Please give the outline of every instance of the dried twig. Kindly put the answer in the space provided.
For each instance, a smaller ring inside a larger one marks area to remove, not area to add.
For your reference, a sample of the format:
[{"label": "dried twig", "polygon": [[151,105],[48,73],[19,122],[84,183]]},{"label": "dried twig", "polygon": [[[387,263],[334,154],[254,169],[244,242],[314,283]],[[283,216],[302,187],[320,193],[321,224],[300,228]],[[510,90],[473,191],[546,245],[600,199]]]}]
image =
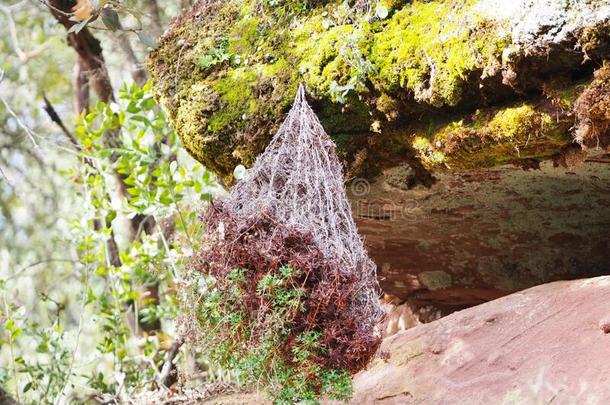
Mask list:
[{"label": "dried twig", "polygon": [[[0,100],[4,105],[8,113],[14,118],[17,123],[26,133],[35,147],[39,147],[37,142],[35,138],[36,134],[29,128],[11,108],[7,101],[0,95]],[[0,84],[4,78],[4,71],[0,68]]]},{"label": "dried twig", "polygon": [[43,94],[43,98],[45,105],[43,108],[53,122],[58,125],[66,137],[70,142],[77,150],[81,149],[77,141],[64,124],[53,106],[44,93]]},{"label": "dried twig", "polygon": [[175,381],[175,376],[171,374],[175,369],[174,361],[178,354],[185,341],[185,337],[181,337],[173,343],[170,349],[167,353],[167,357],[166,358],[159,377],[159,382],[162,386],[169,387],[171,386],[173,381]]}]

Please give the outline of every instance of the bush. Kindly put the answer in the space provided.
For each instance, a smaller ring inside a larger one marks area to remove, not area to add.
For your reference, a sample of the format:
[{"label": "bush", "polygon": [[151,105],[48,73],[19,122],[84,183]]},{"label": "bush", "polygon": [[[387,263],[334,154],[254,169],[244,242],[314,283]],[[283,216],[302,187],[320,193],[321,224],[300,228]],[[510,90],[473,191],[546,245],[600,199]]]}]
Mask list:
[{"label": "bush", "polygon": [[358,319],[351,315],[348,308],[356,293],[354,276],[349,272],[344,272],[318,249],[311,235],[276,222],[270,213],[264,213],[245,222],[239,220],[225,204],[217,202],[211,205],[203,219],[210,229],[221,230],[222,235],[215,234],[193,261],[193,269],[201,274],[201,302],[196,309],[196,321],[200,327],[199,337],[212,359],[227,368],[233,369],[244,384],[263,384],[277,403],[292,403],[305,400],[316,400],[322,394],[334,399],[347,400],[351,397],[351,374],[362,369],[378,347],[380,338],[357,327]]}]

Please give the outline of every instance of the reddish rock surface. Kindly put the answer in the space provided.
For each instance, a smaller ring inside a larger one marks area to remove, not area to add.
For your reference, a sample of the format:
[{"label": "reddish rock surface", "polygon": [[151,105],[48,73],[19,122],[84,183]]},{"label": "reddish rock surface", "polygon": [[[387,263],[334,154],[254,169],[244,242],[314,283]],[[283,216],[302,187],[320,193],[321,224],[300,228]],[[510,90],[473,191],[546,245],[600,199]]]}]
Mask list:
[{"label": "reddish rock surface", "polygon": [[[610,318],[610,276],[584,280],[555,282],[516,293],[485,304],[458,312],[434,322],[422,325],[390,337],[384,341],[377,357],[367,370],[357,375],[354,381],[355,390],[353,404],[460,404],[571,403],[610,404],[610,335],[602,331]],[[391,356],[384,360],[384,352]]]},{"label": "reddish rock surface", "polygon": [[[359,230],[365,239],[370,254],[377,265],[381,286],[384,292],[419,305],[432,305],[445,314],[489,301],[511,293],[554,281],[587,278],[610,274],[610,239],[607,234],[610,224],[610,157],[608,153],[570,171],[547,162],[542,163],[539,170],[525,171],[516,167],[506,166],[492,170],[455,174],[436,174],[440,181],[429,189],[421,188],[406,190],[397,187],[389,173],[352,198],[352,206]],[[347,186],[354,193],[356,182]]]}]

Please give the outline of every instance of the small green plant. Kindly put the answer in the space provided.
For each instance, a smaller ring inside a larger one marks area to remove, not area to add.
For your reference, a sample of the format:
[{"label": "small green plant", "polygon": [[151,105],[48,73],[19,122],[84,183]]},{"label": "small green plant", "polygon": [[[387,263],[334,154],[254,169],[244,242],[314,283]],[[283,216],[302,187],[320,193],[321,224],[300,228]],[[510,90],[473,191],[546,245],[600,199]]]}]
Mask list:
[{"label": "small green plant", "polygon": [[207,69],[211,68],[215,66],[226,62],[230,62],[233,56],[227,49],[228,44],[228,40],[224,37],[217,45],[208,49],[207,53],[201,56],[197,59],[198,63],[202,68]]},{"label": "small green plant", "polygon": [[329,89],[329,95],[333,101],[343,104],[347,101],[347,96],[350,91],[366,91],[366,83],[370,76],[376,73],[375,67],[365,56],[360,48],[363,39],[360,26],[361,22],[358,22],[351,33],[345,38],[345,42],[341,49],[341,55],[349,67],[349,78],[345,84],[341,85],[335,80],[332,81]]},{"label": "small green plant", "polygon": [[[347,371],[325,369],[320,364],[320,356],[326,354],[327,349],[321,340],[323,335],[319,330],[303,330],[294,337],[292,329],[295,318],[306,310],[303,287],[296,282],[302,275],[302,271],[282,265],[277,271],[263,275],[254,288],[254,296],[249,285],[253,272],[245,268],[233,269],[221,284],[212,278],[206,278],[201,306],[198,311],[198,319],[202,331],[208,335],[202,337],[202,344],[214,361],[232,370],[242,384],[262,384],[277,404],[290,404],[298,402],[316,402],[321,395],[327,395],[333,399],[347,401],[351,396],[351,377]],[[264,319],[253,319],[243,300],[258,300],[265,309],[261,313]],[[290,354],[281,352],[290,346]],[[292,340],[291,345],[286,345],[286,340]]]}]

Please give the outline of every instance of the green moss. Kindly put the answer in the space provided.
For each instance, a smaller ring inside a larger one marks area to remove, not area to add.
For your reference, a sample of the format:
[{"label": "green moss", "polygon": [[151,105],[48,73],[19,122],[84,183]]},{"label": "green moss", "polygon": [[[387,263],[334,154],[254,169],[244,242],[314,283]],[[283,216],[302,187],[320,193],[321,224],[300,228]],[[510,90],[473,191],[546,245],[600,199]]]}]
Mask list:
[{"label": "green moss", "polygon": [[410,1],[408,0],[381,0],[376,3],[380,6],[383,6],[387,8],[389,12],[395,11],[398,10],[404,6]]},{"label": "green moss", "polygon": [[[468,1],[451,6],[449,1],[406,4],[402,1],[390,1],[383,4],[393,13],[384,21],[339,24],[335,16],[342,7],[339,2],[329,2],[321,8],[299,9],[299,18],[278,18],[276,13],[259,12],[254,1],[230,1],[213,3],[196,17],[185,16],[162,40],[161,45],[151,56],[149,65],[159,99],[168,112],[186,148],[199,160],[211,169],[221,173],[231,173],[234,165],[251,161],[281,119],[299,80],[305,80],[309,90],[321,101],[321,120],[330,133],[367,133],[371,124],[372,107],[362,95],[370,91],[363,83],[368,79],[381,89],[376,105],[390,120],[398,117],[398,101],[385,90],[402,87],[421,95],[426,86],[429,56],[435,61],[442,72],[435,80],[430,98],[432,105],[441,100],[454,105],[459,97],[459,82],[464,80],[469,71],[486,62],[480,56],[491,53],[488,37],[481,35],[482,48],[476,44],[466,47],[464,43],[469,27],[463,29],[456,25],[459,18],[457,11],[468,8]],[[209,67],[201,66],[197,61],[220,43],[224,43],[231,59]],[[356,83],[344,106],[330,102],[330,89],[334,82],[340,85]],[[262,138],[246,146],[236,139],[253,133]],[[378,73],[368,78],[370,61],[377,64]],[[455,23],[449,23],[443,18],[456,11]],[[444,34],[449,39],[442,45],[436,37]],[[440,155],[433,151],[430,158],[441,161]]]},{"label": "green moss", "polygon": [[248,55],[257,51],[257,42],[261,39],[260,35],[263,28],[261,26],[261,22],[259,18],[252,16],[247,16],[237,22],[230,34],[230,44],[229,49],[231,53],[242,55]]},{"label": "green moss", "polygon": [[412,145],[414,149],[418,154],[425,166],[432,167],[436,167],[440,166],[444,163],[446,159],[445,155],[442,151],[438,150],[431,144],[430,140],[424,137],[420,136],[416,136],[413,140]]},{"label": "green moss", "polygon": [[351,32],[351,26],[346,26],[334,27],[328,30],[322,29],[322,23],[320,18],[314,18],[305,25],[300,28],[296,35],[296,52],[301,54],[302,58],[299,67],[299,71],[304,77],[309,87],[321,94],[329,91],[332,81],[345,82],[345,79],[349,74],[345,61],[340,51],[344,43],[344,38]]},{"label": "green moss", "polygon": [[253,89],[257,82],[260,71],[260,67],[243,67],[235,69],[231,69],[225,78],[217,80],[214,84],[214,89],[220,94],[221,102],[220,108],[216,111],[212,113],[208,123],[207,130],[214,134],[220,133],[227,129],[229,126],[233,129],[244,127],[247,120],[256,113],[257,105]]},{"label": "green moss", "polygon": [[[325,18],[319,14],[303,21],[294,32],[294,39],[295,43],[294,54],[298,56],[299,61],[298,68],[309,88],[315,93],[320,96],[328,95],[333,82],[343,85],[347,84],[350,79],[359,75],[370,51],[372,33],[370,24],[366,23],[356,26],[352,24],[341,25],[325,28],[324,24]],[[367,91],[363,86],[355,89],[363,92]]]},{"label": "green moss", "polygon": [[219,96],[212,87],[204,83],[197,83],[184,90],[179,99],[175,116],[171,119],[172,126],[176,129],[185,149],[204,165],[215,172],[222,173],[235,165],[228,152],[231,146],[228,139],[222,139],[207,130],[210,115],[217,107]]},{"label": "green moss", "polygon": [[498,65],[502,50],[506,44],[507,38],[499,37],[495,26],[471,14],[470,7],[472,0],[423,2],[418,1],[396,13],[380,33],[375,36],[370,58],[378,69],[376,79],[379,87],[388,92],[395,92],[401,89],[410,90],[416,99],[436,106],[455,105],[461,100],[462,91],[469,74],[475,70],[487,68],[491,65]]},{"label": "green moss", "polygon": [[[443,0],[425,1],[383,0],[390,13],[384,20],[364,21],[346,13],[340,1],[308,2],[306,7],[288,1],[278,8],[260,7],[258,0],[201,2],[162,38],[160,47],[152,53],[148,62],[158,99],[166,110],[187,150],[208,168],[228,177],[237,164],[251,164],[278,127],[289,107],[298,83],[304,80],[312,97],[312,104],[328,133],[340,134],[339,153],[348,163],[367,169],[404,163],[406,155],[415,150],[426,167],[432,168],[467,169],[498,164],[526,156],[544,157],[566,141],[566,122],[557,123],[550,115],[537,111],[530,104],[480,112],[473,117],[457,116],[449,120],[438,119],[434,106],[463,106],[463,94],[477,94],[484,77],[498,72],[502,51],[507,42],[503,28],[477,16],[472,7],[475,0]],[[221,43],[231,57],[206,68],[196,61]],[[343,104],[336,102],[331,90],[335,84],[352,86]],[[562,88],[560,98],[571,104],[576,95]],[[413,120],[430,120],[429,126]]]},{"label": "green moss", "polygon": [[472,169],[497,165],[523,159],[538,159],[547,158],[552,155],[571,138],[569,131],[571,124],[568,120],[556,120],[547,113],[536,110],[532,104],[524,103],[503,108],[478,111],[472,120],[466,123],[463,119],[452,121],[441,125],[435,124],[428,126],[427,130],[418,129],[410,144],[418,153],[423,163],[430,168],[444,167],[455,170]]},{"label": "green moss", "polygon": [[548,114],[537,112],[532,105],[524,104],[519,106],[507,108],[496,113],[491,120],[485,129],[492,138],[497,141],[517,141],[515,142],[525,141],[532,137],[536,137],[541,134],[546,134],[555,130],[554,121]]}]

